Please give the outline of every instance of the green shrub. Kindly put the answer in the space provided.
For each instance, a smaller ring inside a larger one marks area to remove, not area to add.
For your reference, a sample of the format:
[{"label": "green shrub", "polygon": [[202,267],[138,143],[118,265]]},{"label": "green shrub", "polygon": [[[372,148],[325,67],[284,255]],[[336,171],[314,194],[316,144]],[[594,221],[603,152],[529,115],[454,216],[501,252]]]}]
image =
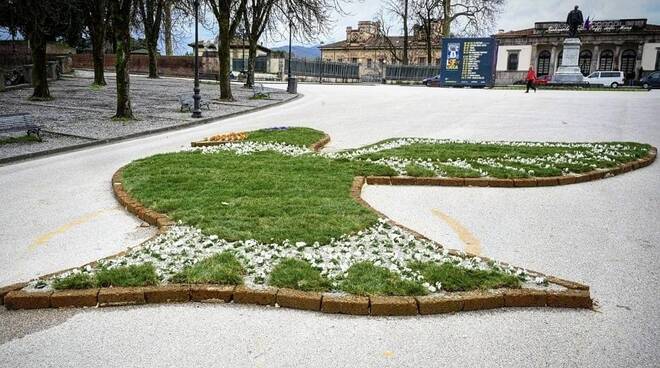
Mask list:
[{"label": "green shrub", "polygon": [[83,289],[94,288],[96,285],[96,281],[93,276],[86,273],[74,273],[76,274],[71,274],[63,278],[58,278],[54,280],[52,285],[54,289],[58,290],[69,289]]}]

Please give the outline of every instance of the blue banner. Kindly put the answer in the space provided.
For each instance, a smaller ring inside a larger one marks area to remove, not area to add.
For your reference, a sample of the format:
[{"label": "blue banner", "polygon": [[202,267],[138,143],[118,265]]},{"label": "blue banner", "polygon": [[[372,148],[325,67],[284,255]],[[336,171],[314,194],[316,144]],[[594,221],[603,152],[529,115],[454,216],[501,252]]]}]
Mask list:
[{"label": "blue banner", "polygon": [[494,71],[496,60],[496,40],[493,38],[445,38],[443,40],[440,70],[440,86],[492,86],[494,81]]}]

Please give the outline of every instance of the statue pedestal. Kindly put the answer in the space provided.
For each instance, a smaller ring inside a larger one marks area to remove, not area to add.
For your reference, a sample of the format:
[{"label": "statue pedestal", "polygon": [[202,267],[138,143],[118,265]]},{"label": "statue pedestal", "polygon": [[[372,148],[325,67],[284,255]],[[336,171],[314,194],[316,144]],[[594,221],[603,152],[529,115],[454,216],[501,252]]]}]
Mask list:
[{"label": "statue pedestal", "polygon": [[553,76],[551,83],[554,84],[584,84],[584,77],[582,74],[578,63],[581,43],[579,38],[568,38],[564,40],[563,47],[562,62],[561,64]]}]

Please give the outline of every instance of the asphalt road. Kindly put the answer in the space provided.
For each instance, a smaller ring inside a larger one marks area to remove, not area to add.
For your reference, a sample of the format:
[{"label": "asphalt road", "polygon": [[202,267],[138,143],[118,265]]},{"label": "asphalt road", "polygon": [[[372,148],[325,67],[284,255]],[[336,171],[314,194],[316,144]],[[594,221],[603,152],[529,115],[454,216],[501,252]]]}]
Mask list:
[{"label": "asphalt road", "polygon": [[[362,318],[232,305],[177,305],[134,308],[17,312],[0,311],[0,366],[180,366],[184,365],[257,366],[641,366],[658,366],[660,314],[657,309],[660,229],[659,164],[611,179],[563,187],[522,189],[383,187],[367,187],[362,196],[389,216],[453,248],[465,248],[464,237],[446,222],[447,216],[479,242],[481,254],[589,284],[600,307],[598,311],[549,310],[503,310],[421,318]],[[0,167],[0,224],[0,285],[75,266],[114,253],[153,234],[153,229],[139,227],[139,222],[119,208],[111,194],[109,179],[115,170],[134,159],[186,146],[190,141],[214,133],[284,125],[311,126],[325,131],[333,137],[329,149],[353,147],[396,136],[481,139],[575,141],[630,140],[660,145],[660,121],[657,116],[660,93],[540,91],[531,95],[520,91],[413,88],[393,86],[299,86],[305,97],[280,107],[200,127]]]}]

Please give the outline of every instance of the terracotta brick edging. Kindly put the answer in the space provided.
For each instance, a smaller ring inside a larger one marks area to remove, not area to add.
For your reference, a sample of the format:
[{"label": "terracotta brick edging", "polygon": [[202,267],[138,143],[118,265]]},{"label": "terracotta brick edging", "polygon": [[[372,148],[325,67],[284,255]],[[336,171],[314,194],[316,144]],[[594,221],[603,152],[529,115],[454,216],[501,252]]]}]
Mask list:
[{"label": "terracotta brick edging", "polygon": [[366,183],[372,185],[397,185],[440,186],[466,186],[489,187],[506,187],[510,188],[519,187],[532,187],[553,186],[573,184],[596,180],[618,175],[648,166],[655,161],[657,154],[657,148],[652,146],[647,156],[612,168],[604,169],[598,169],[583,173],[563,176],[545,177],[521,178],[506,179],[487,177],[474,178],[442,177],[378,176],[366,176]]},{"label": "terracotta brick edging", "polygon": [[[0,302],[9,310],[24,309],[79,307],[103,307],[157,303],[213,302],[265,305],[337,314],[383,316],[407,316],[451,313],[509,307],[530,307],[593,308],[589,286],[532,271],[528,271],[534,275],[545,277],[549,283],[562,286],[566,290],[552,290],[524,288],[445,293],[422,296],[365,296],[310,292],[271,287],[251,288],[245,286],[168,284],[145,287],[116,287],[95,289],[24,292],[25,282],[0,288]],[[361,199],[361,191],[364,184],[419,185],[463,186],[467,185],[508,187],[541,185],[541,177],[516,184],[516,180],[489,179],[382,177],[356,177],[352,183],[351,196],[360,204],[386,218]],[[161,232],[175,223],[166,215],[161,214],[147,208],[128,194],[123,187],[122,166],[112,177],[113,193],[121,205],[144,221],[159,228]],[[647,166],[655,160],[656,152],[655,147],[648,157],[607,171],[613,171],[612,175]],[[312,147],[316,152],[331,140],[327,134],[323,139],[315,143]],[[606,173],[601,169],[598,174],[584,173],[585,179],[592,180],[605,177]],[[409,231],[418,238],[428,239],[422,235],[402,225],[390,220],[394,224]],[[471,255],[450,249],[448,254],[460,256]],[[553,185],[561,185],[560,178],[550,180]],[[563,180],[565,184],[579,181]],[[488,262],[488,257],[479,256]]]}]

